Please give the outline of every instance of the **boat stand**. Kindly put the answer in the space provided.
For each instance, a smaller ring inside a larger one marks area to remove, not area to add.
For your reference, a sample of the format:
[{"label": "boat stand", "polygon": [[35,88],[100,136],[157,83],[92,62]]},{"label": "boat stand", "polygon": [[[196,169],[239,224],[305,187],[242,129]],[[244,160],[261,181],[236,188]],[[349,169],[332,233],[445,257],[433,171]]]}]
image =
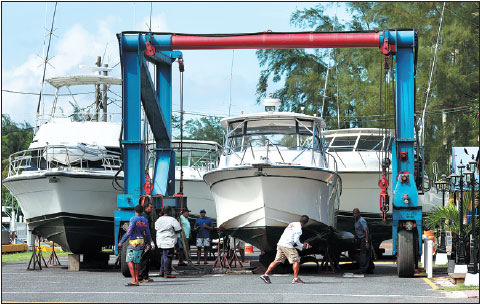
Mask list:
[{"label": "boat stand", "polygon": [[[225,236],[222,236],[222,231],[218,229],[218,239],[219,241],[217,247],[217,257],[213,265],[213,268],[217,268],[218,266],[223,269],[224,268],[232,269],[231,268],[231,267],[228,260],[228,251],[225,250]],[[221,249],[219,248],[222,247]]]},{"label": "boat stand", "polygon": [[328,244],[326,252],[324,256],[323,256],[320,268],[328,270],[328,266],[330,265],[331,271],[335,274],[338,266],[338,260],[335,255],[336,250],[335,249],[334,245],[330,244]]},{"label": "boat stand", "polygon": [[237,268],[237,260],[239,264],[239,267],[243,267],[243,265],[240,260],[237,254],[236,241],[234,237],[233,240],[233,252],[228,262],[228,264],[231,268],[233,262],[235,266],[232,267]]},{"label": "boat stand", "polygon": [[61,266],[61,264],[58,258],[58,257],[55,252],[55,245],[53,241],[51,246],[52,252],[47,262],[48,265],[53,266]]},{"label": "boat stand", "polygon": [[[44,267],[48,269],[47,263],[46,263],[44,258],[43,258],[40,240],[38,236],[37,235],[34,244],[33,253],[29,262],[28,266],[26,270],[42,270],[42,266],[41,263],[43,260]],[[32,260],[33,262],[33,266],[31,269]],[[35,245],[38,240],[38,246]],[[38,251],[37,253],[37,249],[38,247]],[[38,264],[38,269],[37,267]]]}]

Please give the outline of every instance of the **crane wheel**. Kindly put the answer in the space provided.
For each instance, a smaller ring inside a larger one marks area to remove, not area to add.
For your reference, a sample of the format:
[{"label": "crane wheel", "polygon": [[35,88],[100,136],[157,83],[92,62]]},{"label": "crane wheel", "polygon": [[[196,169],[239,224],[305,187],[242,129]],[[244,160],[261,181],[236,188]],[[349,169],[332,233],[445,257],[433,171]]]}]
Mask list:
[{"label": "crane wheel", "polygon": [[415,265],[414,240],[413,231],[402,230],[398,232],[398,242],[397,265],[397,272],[399,277],[413,277],[414,273]]}]

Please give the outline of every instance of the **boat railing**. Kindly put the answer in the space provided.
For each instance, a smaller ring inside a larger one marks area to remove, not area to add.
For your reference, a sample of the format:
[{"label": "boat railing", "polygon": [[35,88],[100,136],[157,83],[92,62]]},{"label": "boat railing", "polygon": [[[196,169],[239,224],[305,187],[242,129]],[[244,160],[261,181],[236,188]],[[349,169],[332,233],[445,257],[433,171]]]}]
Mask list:
[{"label": "boat railing", "polygon": [[53,145],[25,150],[14,153],[9,156],[9,169],[8,176],[14,176],[26,171],[31,172],[38,172],[56,170],[97,171],[115,171],[119,169],[121,165],[121,155],[117,152],[107,150],[103,148],[90,147],[86,150],[82,150],[77,146]]},{"label": "boat railing", "polygon": [[[298,146],[287,146],[275,143],[266,138],[261,138],[257,139],[253,139],[249,140],[245,148],[241,149],[240,155],[238,149],[227,147],[223,149],[223,155],[235,155],[240,161],[239,165],[243,165],[248,164],[250,159],[247,155],[251,154],[251,160],[256,161],[262,161],[266,160],[274,162],[278,164],[292,164],[301,158],[305,151],[310,151],[315,152],[316,150],[310,147],[302,145]],[[333,158],[330,161],[325,159],[326,163],[336,166],[336,162],[333,157],[329,156],[328,159]],[[316,158],[320,157],[320,151],[317,150],[318,154],[311,161],[316,164],[319,160]],[[264,144],[262,145],[253,146],[252,142],[259,142]],[[275,154],[278,161],[271,161]],[[292,152],[297,151],[300,147],[301,151],[292,155]]]},{"label": "boat railing", "polygon": [[[248,143],[249,146],[252,154],[253,159],[256,160],[254,150],[252,144],[252,142],[256,141],[265,142],[266,150],[266,159],[269,159],[269,154],[270,146],[275,147],[279,155],[282,160],[282,163],[285,163],[283,156],[278,147],[279,145],[272,142],[271,140],[267,139],[251,139]],[[245,149],[240,164],[243,164],[243,160],[248,149],[249,148]]]},{"label": "boat railing", "polygon": [[336,159],[333,155],[327,152],[325,152],[325,161],[326,167],[330,170],[332,170],[336,172],[338,171],[338,167]]}]

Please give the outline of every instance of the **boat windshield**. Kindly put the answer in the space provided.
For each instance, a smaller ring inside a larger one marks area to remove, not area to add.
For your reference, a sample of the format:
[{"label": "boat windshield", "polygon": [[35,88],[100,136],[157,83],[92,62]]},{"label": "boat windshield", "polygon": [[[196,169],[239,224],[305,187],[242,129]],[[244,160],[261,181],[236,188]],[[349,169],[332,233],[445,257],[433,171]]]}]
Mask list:
[{"label": "boat windshield", "polygon": [[[182,155],[183,156],[182,165],[184,166],[196,168],[211,169],[215,168],[217,160],[217,153],[215,150],[199,149],[192,148],[186,149],[184,147]],[[174,148],[175,154],[175,162],[176,166],[180,166],[181,161],[181,157],[180,148]]]},{"label": "boat windshield", "polygon": [[312,139],[315,130],[314,150],[319,148],[319,136],[320,132],[318,126],[314,125],[313,121],[296,119],[273,119],[271,120],[257,120],[234,122],[229,124],[230,133],[227,140],[228,147],[236,151],[240,151],[248,147],[261,147],[269,145],[281,146],[293,150],[297,150],[305,148],[312,148]]},{"label": "boat windshield", "polygon": [[[352,135],[329,137],[326,138],[326,144],[328,147],[328,152],[337,152],[360,151],[378,151],[382,150],[385,144],[382,136],[370,134],[371,135],[358,135],[352,136]],[[389,143],[389,138],[391,137],[387,137],[387,146]],[[388,147],[389,151],[391,148],[391,144]]]}]

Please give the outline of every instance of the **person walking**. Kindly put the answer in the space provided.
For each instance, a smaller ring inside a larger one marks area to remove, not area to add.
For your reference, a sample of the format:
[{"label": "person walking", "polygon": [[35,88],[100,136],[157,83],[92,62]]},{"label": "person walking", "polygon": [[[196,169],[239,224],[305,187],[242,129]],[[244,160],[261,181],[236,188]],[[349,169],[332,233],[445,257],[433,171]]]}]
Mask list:
[{"label": "person walking", "polygon": [[148,221],[141,215],[144,210],[143,206],[137,205],[135,208],[135,215],[130,219],[129,228],[120,241],[117,247],[121,248],[124,242],[129,239],[127,250],[126,261],[127,262],[132,279],[132,283],[128,283],[124,286],[139,286],[139,268],[141,256],[145,246],[145,242],[149,246],[154,246],[153,242],[151,242],[151,237],[148,225]]},{"label": "person walking", "polygon": [[308,223],[309,219],[308,215],[302,215],[299,222],[290,223],[285,229],[277,244],[277,251],[275,259],[269,266],[265,274],[259,277],[266,283],[270,285],[271,281],[269,275],[272,270],[278,265],[282,263],[287,259],[293,265],[294,277],[292,284],[305,283],[298,276],[300,265],[300,258],[296,248],[296,246],[299,250],[312,248],[307,242],[302,244],[299,239],[302,234],[302,229],[304,225]]},{"label": "person walking", "polygon": [[371,259],[371,250],[370,245],[371,238],[369,234],[368,226],[366,220],[360,216],[360,212],[358,208],[354,208],[353,211],[353,216],[355,220],[355,239],[357,244],[360,243],[360,260],[359,262],[360,266],[359,270],[354,273],[356,274],[373,273],[374,265]]},{"label": "person walking", "polygon": [[[185,235],[185,242],[186,246],[189,246],[189,241],[191,230],[191,226],[189,221],[188,218],[190,210],[187,209],[189,208],[183,208],[181,216],[180,214],[180,219],[182,226],[183,231]],[[185,249],[184,250],[183,245],[181,241],[180,234],[178,236],[178,241],[179,251],[178,255],[179,257],[178,266],[184,266],[188,265],[184,262],[184,257],[183,257]]]},{"label": "person walking", "polygon": [[197,231],[196,240],[197,252],[197,265],[200,265],[202,246],[204,249],[204,264],[207,265],[208,252],[210,245],[210,231],[213,230],[213,224],[212,220],[208,217],[206,217],[206,210],[201,208],[200,213],[201,217],[196,219],[194,226],[194,230]]},{"label": "person walking", "polygon": [[172,274],[172,261],[174,253],[174,248],[177,241],[177,233],[181,231],[181,228],[179,223],[175,218],[171,216],[172,210],[170,206],[165,206],[163,211],[163,215],[157,219],[155,223],[157,245],[160,249],[162,254],[161,259],[160,276],[167,278],[175,278],[175,275]]},{"label": "person walking", "polygon": [[150,283],[154,281],[153,279],[149,278],[149,273],[150,259],[151,253],[155,248],[155,235],[153,227],[152,217],[153,205],[151,201],[146,201],[143,206],[145,211],[141,215],[146,218],[148,222],[148,226],[151,232],[152,244],[151,248],[146,247],[141,257],[140,263],[139,274],[139,283]]}]

